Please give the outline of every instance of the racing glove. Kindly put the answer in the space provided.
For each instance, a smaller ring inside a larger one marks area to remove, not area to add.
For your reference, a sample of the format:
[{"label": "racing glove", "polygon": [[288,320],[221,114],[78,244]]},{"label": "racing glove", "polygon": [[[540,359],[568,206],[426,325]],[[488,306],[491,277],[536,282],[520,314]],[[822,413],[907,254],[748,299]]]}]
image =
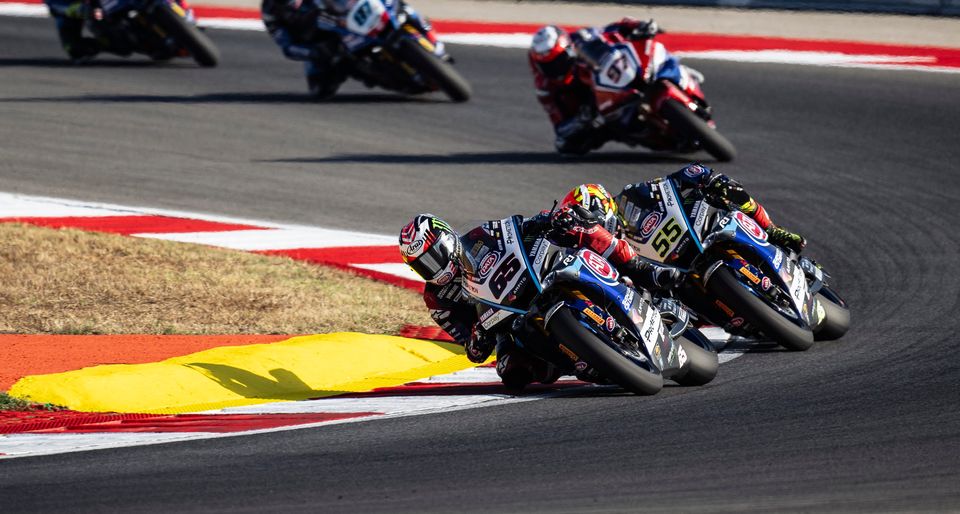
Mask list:
[{"label": "racing glove", "polygon": [[496,339],[491,337],[478,323],[474,325],[470,339],[465,346],[466,355],[471,362],[478,363],[483,363],[489,358],[496,345]]},{"label": "racing glove", "polygon": [[551,234],[556,243],[562,246],[575,247],[582,246],[583,236],[599,225],[599,218],[593,213],[580,205],[575,205],[571,207],[564,207],[555,212],[551,221],[553,229]]}]

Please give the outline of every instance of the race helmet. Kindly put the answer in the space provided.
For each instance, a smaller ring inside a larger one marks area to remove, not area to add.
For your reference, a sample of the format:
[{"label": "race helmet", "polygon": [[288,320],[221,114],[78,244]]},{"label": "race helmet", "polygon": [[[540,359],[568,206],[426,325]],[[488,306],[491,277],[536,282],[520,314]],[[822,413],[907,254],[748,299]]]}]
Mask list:
[{"label": "race helmet", "polygon": [[460,241],[458,235],[446,222],[431,214],[424,213],[417,216],[401,229],[399,237],[399,247],[402,259],[415,272],[429,284],[444,285],[450,282],[459,272]]},{"label": "race helmet", "polygon": [[559,80],[564,79],[572,72],[575,62],[574,52],[569,35],[565,30],[553,25],[549,25],[541,28],[534,34],[529,51],[529,56],[536,67],[547,77],[552,80]]},{"label": "race helmet", "polygon": [[620,222],[618,215],[616,202],[601,184],[581,184],[570,191],[560,202],[560,207],[571,207],[575,205],[579,205],[598,216],[601,225],[615,235]]}]

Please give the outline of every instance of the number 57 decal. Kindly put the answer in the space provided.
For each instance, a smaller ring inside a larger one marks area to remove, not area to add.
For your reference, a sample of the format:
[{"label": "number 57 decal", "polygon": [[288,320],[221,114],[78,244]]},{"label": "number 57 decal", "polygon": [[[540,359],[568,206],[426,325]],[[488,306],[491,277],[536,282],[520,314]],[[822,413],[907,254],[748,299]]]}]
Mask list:
[{"label": "number 57 decal", "polygon": [[664,259],[672,246],[682,234],[683,230],[675,218],[670,218],[652,240],[652,246],[660,257]]}]

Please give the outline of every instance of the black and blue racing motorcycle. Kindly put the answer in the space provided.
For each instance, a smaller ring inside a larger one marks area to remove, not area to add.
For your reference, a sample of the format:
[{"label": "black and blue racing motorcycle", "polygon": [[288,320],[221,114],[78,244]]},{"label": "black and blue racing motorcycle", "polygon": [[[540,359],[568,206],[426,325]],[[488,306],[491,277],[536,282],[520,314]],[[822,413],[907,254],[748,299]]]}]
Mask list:
[{"label": "black and blue racing motorcycle", "polygon": [[478,303],[481,325],[487,331],[507,331],[513,335],[515,344],[557,366],[566,374],[596,376],[637,394],[648,395],[658,393],[667,378],[688,386],[707,384],[714,378],[718,369],[718,358],[710,341],[689,323],[689,317],[679,304],[667,299],[655,306],[649,294],[624,283],[613,265],[600,255],[588,249],[573,249],[556,246],[543,235],[522,237],[518,217],[485,222],[462,237],[463,289]]},{"label": "black and blue racing motorcycle", "polygon": [[631,215],[628,228],[629,241],[641,256],[651,261],[673,265],[687,272],[687,278],[677,293],[683,303],[714,324],[735,335],[771,339],[789,350],[806,350],[817,340],[837,339],[847,332],[850,321],[849,307],[830,284],[831,278],[817,262],[770,243],[764,230],[749,216],[739,211],[718,209],[710,205],[700,192],[683,199],[670,179],[651,184],[656,206]]}]

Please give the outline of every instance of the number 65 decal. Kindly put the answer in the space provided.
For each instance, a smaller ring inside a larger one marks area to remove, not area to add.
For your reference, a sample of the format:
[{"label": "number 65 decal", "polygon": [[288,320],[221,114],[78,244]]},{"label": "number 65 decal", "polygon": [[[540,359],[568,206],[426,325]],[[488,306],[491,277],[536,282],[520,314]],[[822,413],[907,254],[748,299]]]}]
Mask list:
[{"label": "number 65 decal", "polygon": [[655,235],[652,241],[652,245],[661,258],[665,258],[673,243],[674,244],[683,232],[679,224],[675,218],[670,218],[665,224],[663,228]]}]

